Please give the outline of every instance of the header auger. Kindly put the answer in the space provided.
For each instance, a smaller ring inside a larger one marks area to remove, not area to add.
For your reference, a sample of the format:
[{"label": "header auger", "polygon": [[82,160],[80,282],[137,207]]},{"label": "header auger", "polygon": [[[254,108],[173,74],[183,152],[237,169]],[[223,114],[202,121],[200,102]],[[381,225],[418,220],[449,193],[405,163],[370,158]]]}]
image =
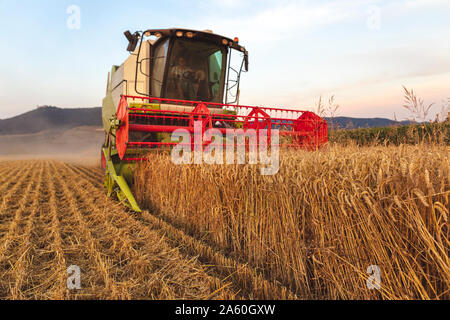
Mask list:
[{"label": "header auger", "polygon": [[[267,130],[269,140],[273,129],[279,130],[280,140],[280,147],[315,150],[327,143],[327,122],[314,113],[306,111],[239,105],[240,85],[241,74],[248,71],[249,58],[247,50],[239,44],[238,38],[230,39],[210,32],[181,29],[154,29],[132,34],[128,31],[124,33],[129,42],[128,49],[132,55],[120,66],[114,66],[108,77],[106,96],[103,101],[102,116],[106,137],[102,152],[102,166],[107,172],[105,184],[109,195],[116,193],[120,201],[135,211],[140,212],[139,207],[129,187],[133,181],[133,168],[136,163],[145,159],[151,150],[169,149],[178,143],[171,140],[171,133],[178,129],[183,129],[193,135],[195,121],[202,123],[202,137],[207,130],[213,128],[223,133],[239,130],[244,133],[251,129],[258,134],[260,130]],[[233,55],[239,59],[238,67],[233,66]]]}]

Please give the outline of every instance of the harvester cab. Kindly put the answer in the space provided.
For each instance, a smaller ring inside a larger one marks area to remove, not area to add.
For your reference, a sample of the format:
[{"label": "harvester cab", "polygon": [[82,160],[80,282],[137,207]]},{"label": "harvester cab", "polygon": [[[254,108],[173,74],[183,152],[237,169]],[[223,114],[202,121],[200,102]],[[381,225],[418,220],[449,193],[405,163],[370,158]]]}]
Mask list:
[{"label": "harvester cab", "polygon": [[[115,115],[122,95],[160,98],[174,100],[183,100],[233,104],[238,102],[241,73],[248,70],[248,53],[244,47],[239,45],[238,38],[232,39],[217,35],[208,30],[204,31],[197,31],[182,29],[160,29],[132,33],[126,30],[125,35],[129,42],[127,50],[132,54],[121,66],[113,66],[108,81],[107,98],[109,98],[109,108],[104,109],[103,115],[104,125],[108,126],[110,118]],[[240,68],[231,64],[234,51],[234,60],[241,58]]]},{"label": "harvester cab", "polygon": [[239,106],[241,73],[248,71],[249,59],[247,50],[239,44],[239,38],[232,39],[215,34],[211,31],[199,31],[183,29],[153,29],[142,32],[124,32],[129,42],[127,49],[131,54],[121,66],[113,66],[108,76],[106,96],[103,101],[102,116],[106,137],[102,152],[102,165],[106,172],[105,185],[109,195],[116,194],[119,200],[132,209],[139,212],[139,207],[130,189],[133,182],[133,169],[136,163],[147,159],[148,152],[173,147],[176,143],[171,140],[171,133],[178,129],[184,129],[193,135],[195,122],[201,121],[202,134],[212,127],[224,133],[234,130],[269,130],[278,129],[286,147],[318,148],[327,142],[327,123],[312,112],[274,108]]}]

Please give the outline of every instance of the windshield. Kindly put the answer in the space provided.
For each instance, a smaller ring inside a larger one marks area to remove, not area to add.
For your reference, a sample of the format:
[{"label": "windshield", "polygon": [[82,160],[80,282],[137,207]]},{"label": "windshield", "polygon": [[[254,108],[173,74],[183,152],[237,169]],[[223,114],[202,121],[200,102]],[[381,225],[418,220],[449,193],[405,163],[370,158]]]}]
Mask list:
[{"label": "windshield", "polygon": [[225,72],[227,49],[216,44],[186,39],[175,39],[173,45],[168,63],[167,83],[165,91],[165,97],[173,99],[189,100],[221,103],[223,100],[223,96],[225,77]]}]

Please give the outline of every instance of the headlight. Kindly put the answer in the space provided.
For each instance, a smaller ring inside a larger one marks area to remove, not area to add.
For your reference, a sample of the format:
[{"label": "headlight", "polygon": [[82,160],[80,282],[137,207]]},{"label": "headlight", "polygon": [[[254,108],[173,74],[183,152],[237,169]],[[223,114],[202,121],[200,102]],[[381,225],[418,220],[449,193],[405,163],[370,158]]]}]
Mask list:
[{"label": "headlight", "polygon": [[183,36],[183,32],[181,31],[177,31],[176,34],[177,37],[182,37]]}]

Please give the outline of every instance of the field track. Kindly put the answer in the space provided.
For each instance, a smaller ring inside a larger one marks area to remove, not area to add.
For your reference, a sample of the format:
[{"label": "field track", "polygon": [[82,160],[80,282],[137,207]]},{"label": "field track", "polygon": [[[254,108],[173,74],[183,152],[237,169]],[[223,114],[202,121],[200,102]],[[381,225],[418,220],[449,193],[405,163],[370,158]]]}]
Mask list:
[{"label": "field track", "polygon": [[[103,174],[100,169],[48,160],[0,161],[0,299],[208,299],[263,298],[275,294],[280,297],[292,297],[287,289],[259,278],[248,266],[227,258],[213,249],[202,244],[200,240],[192,238],[173,226],[146,212],[142,214],[133,214],[115,201],[106,197],[102,184]],[[67,289],[67,267],[75,265],[81,268],[81,290],[71,290]],[[253,287],[252,291],[241,289]]]}]

